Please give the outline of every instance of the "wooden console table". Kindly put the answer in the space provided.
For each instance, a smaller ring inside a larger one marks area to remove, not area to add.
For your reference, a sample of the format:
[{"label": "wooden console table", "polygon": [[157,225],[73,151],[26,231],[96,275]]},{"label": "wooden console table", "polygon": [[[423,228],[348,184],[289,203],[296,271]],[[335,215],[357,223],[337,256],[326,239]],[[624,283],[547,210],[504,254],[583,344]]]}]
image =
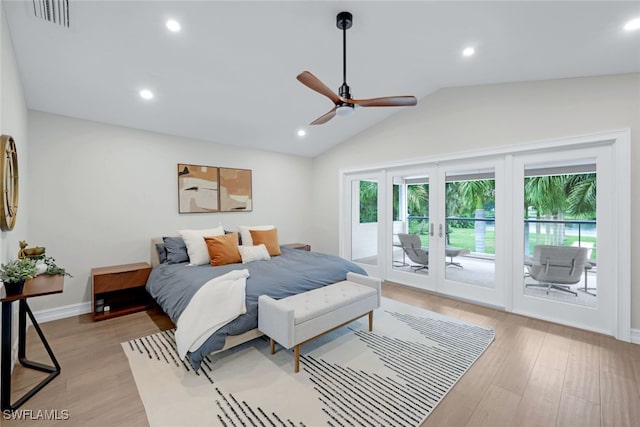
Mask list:
[{"label": "wooden console table", "polygon": [[[28,298],[59,293],[63,291],[64,276],[60,275],[54,276],[41,275],[26,282],[22,293],[8,296],[0,300],[2,306],[0,386],[0,407],[1,411],[14,410],[19,407],[60,374],[61,369],[40,327],[27,303]],[[15,403],[11,404],[11,352],[12,304],[15,300],[19,303],[18,345],[18,360],[23,367],[50,373],[49,375],[20,398]],[[27,360],[26,355],[26,318],[27,314],[30,319],[54,366],[50,366]]]}]

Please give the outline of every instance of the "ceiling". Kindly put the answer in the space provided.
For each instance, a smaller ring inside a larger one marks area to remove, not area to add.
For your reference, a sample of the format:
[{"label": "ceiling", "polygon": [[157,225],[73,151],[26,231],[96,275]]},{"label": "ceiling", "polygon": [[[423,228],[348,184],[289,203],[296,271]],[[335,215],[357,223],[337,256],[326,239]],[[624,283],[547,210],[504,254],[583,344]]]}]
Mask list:
[{"label": "ceiling", "polygon": [[[415,94],[420,99],[443,87],[640,72],[640,31],[623,31],[624,22],[640,17],[640,1],[495,2],[419,1],[280,1],[70,1],[70,28],[66,28],[35,17],[33,0],[3,1],[28,108],[52,113],[213,142],[313,157],[405,108],[359,108],[351,117],[336,117],[325,125],[307,126],[333,106],[330,100],[300,84],[295,76],[307,69],[336,91],[342,82],[342,33],[335,27],[336,14],[344,9],[354,14],[353,27],[347,31],[347,80],[354,98]],[[171,17],[183,26],[179,33],[168,32],[164,22]],[[137,94],[143,87],[154,91],[155,98],[146,102]],[[463,57],[462,49],[474,46],[475,56]],[[296,135],[301,127],[308,131],[305,137]]]}]

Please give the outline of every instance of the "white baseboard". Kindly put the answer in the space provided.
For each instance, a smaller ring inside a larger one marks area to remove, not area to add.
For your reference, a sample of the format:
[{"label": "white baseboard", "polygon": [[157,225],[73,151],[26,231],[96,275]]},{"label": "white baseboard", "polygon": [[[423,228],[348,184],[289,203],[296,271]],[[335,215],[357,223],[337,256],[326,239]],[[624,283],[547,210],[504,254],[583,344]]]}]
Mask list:
[{"label": "white baseboard", "polygon": [[74,316],[90,313],[92,312],[91,302],[84,302],[50,309],[41,310],[33,313],[38,323],[42,323]]},{"label": "white baseboard", "polygon": [[630,333],[631,331],[631,342],[635,344],[640,344],[640,329],[635,329],[631,328]]}]

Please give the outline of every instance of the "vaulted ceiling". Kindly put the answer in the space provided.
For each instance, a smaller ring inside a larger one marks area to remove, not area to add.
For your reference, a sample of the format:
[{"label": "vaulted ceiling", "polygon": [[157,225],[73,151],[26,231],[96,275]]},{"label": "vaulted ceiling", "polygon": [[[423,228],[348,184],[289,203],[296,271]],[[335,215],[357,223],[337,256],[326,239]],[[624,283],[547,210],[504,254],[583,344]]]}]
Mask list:
[{"label": "vaulted ceiling", "polygon": [[[342,33],[336,27],[336,14],[344,10],[354,13],[353,27],[347,31],[347,81],[355,98],[413,94],[420,99],[443,87],[640,72],[640,31],[624,31],[625,22],[640,17],[640,2],[520,1],[506,2],[402,1],[85,1],[69,0],[69,27],[36,17],[43,0],[4,1],[4,5],[28,107],[37,110],[201,140],[313,157],[405,108],[360,108],[350,117],[338,117],[323,125],[307,125],[333,107],[330,100],[300,84],[295,76],[307,69],[336,91],[342,82]],[[179,22],[182,30],[173,33],[164,25],[169,18]],[[145,88],[153,91],[154,99],[144,101],[138,93]],[[466,57],[461,52],[470,46],[476,53]],[[297,135],[299,129],[307,130],[304,138]]]}]

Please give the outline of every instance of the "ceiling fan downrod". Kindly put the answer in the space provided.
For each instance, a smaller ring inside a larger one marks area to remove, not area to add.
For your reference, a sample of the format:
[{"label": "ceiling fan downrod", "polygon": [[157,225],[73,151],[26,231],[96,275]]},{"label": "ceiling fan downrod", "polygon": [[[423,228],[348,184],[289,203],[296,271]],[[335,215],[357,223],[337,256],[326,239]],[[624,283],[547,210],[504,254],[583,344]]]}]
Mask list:
[{"label": "ceiling fan downrod", "polygon": [[[338,14],[336,20],[336,24],[337,28],[342,30],[343,34],[343,83],[339,90],[339,94],[342,98],[347,99],[352,99],[349,87],[346,82],[346,30],[352,27],[353,22],[352,13],[344,11]],[[354,104],[344,103],[344,105],[353,107]]]}]

